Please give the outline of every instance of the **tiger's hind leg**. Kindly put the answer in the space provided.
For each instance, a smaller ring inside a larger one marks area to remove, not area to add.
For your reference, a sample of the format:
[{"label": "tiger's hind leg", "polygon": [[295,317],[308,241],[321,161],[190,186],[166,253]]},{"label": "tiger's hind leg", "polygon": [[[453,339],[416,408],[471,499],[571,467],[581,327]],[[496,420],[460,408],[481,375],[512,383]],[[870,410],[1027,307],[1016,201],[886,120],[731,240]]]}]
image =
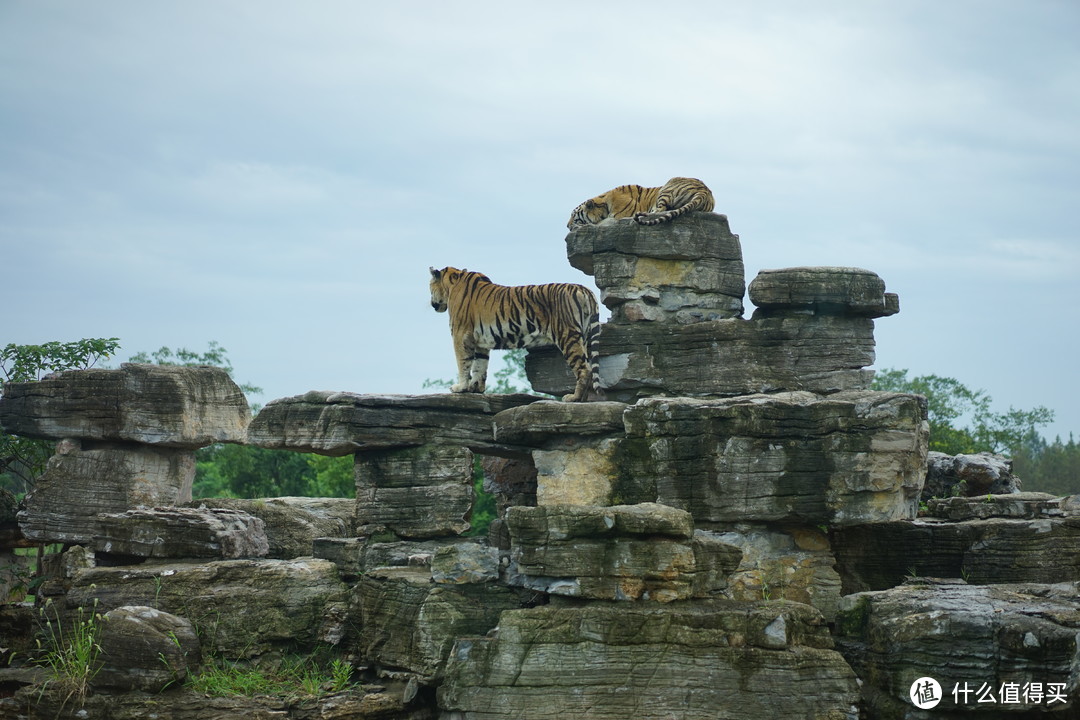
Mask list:
[{"label": "tiger's hind leg", "polygon": [[563,396],[562,401],[567,402],[583,402],[588,400],[593,381],[592,369],[588,360],[587,348],[584,340],[579,333],[574,333],[571,337],[560,343],[560,349],[576,379],[574,392]]}]

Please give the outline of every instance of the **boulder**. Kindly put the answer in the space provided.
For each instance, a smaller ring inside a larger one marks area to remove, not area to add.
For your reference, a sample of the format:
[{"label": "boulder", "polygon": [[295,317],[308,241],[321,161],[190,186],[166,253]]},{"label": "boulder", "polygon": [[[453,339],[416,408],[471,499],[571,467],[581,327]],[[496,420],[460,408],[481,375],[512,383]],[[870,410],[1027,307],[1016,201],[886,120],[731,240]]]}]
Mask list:
[{"label": "boulder", "polygon": [[[1080,585],[1074,582],[1049,585],[969,585],[961,580],[943,581],[915,579],[906,584],[886,591],[859,593],[842,598],[836,625],[837,645],[861,679],[866,712],[871,718],[913,718],[909,693],[916,680],[929,676],[941,684],[941,702],[926,717],[950,713],[978,713],[982,716],[1030,716],[1055,710],[1062,717],[1074,717],[1080,680],[1075,658],[1080,657]],[[1064,701],[1051,704],[1046,697],[1052,686],[1059,688]],[[1033,683],[1039,683],[1040,702],[1025,698]]]},{"label": "boulder", "polygon": [[915,395],[862,391],[821,396],[802,392],[711,400],[680,398],[642,400],[624,412],[627,437],[623,460],[626,474],[654,480],[658,502],[689,511],[698,527],[708,529],[735,522],[780,522],[807,525],[849,526],[915,516],[925,471],[928,428],[925,399]]},{"label": "boulder", "polygon": [[440,678],[454,642],[460,637],[486,634],[496,626],[502,611],[519,607],[518,598],[511,590],[493,583],[471,584],[434,584],[428,568],[406,568],[376,569],[364,575],[354,588],[352,595],[352,613],[354,625],[359,628],[358,648],[366,661],[385,671],[402,671],[414,674],[425,684]]},{"label": "boulder", "polygon": [[490,582],[498,579],[500,567],[500,554],[497,548],[493,548],[477,543],[456,543],[438,548],[433,555],[431,561],[431,573],[434,583],[453,585]]},{"label": "boulder", "polygon": [[197,629],[204,652],[235,660],[255,657],[273,650],[309,648],[338,634],[340,629],[329,625],[342,623],[346,593],[332,562],[310,558],[289,561],[265,559],[224,560],[205,562],[147,562],[137,565],[92,568],[76,571],[62,605],[70,612],[97,605],[99,613],[130,605],[147,606],[189,619]]},{"label": "boulder", "polygon": [[742,315],[745,286],[742,254],[738,236],[731,233],[726,216],[699,212],[662,225],[644,226],[628,219],[605,224],[580,227],[566,236],[567,254],[571,265],[594,277],[601,292],[601,300],[612,312],[612,323],[655,321],[690,323]]},{"label": "boulder", "polygon": [[857,715],[858,681],[849,666],[835,650],[820,615],[808,606],[786,602],[740,605],[717,601],[693,601],[668,605],[592,603],[579,607],[545,606],[502,613],[497,630],[487,637],[464,637],[454,646],[438,696],[438,705],[449,716],[495,720],[526,717],[535,720],[587,717],[591,720],[676,717],[685,720],[804,718],[845,718]]},{"label": "boulder", "polygon": [[230,509],[243,512],[258,518],[264,523],[268,546],[267,557],[283,559],[290,559],[312,555],[315,538],[343,538],[354,536],[356,503],[354,499],[340,498],[282,497],[252,500],[227,498],[209,498],[191,502],[192,506]]},{"label": "boulder", "polygon": [[244,512],[229,509],[163,508],[144,509],[140,508],[116,514],[99,514],[92,546],[96,553],[141,558],[204,558],[227,559],[266,556],[269,547],[263,521]]},{"label": "boulder", "polygon": [[1001,494],[1016,493],[1020,491],[1020,479],[1012,475],[1012,462],[1008,458],[987,452],[952,456],[933,451],[928,454],[927,479],[921,496],[924,501],[933,498],[944,498],[956,496],[969,497],[985,496],[991,494]]},{"label": "boulder", "polygon": [[58,443],[56,453],[48,462],[46,470],[26,497],[18,518],[23,534],[34,541],[90,544],[98,530],[98,515],[102,513],[122,513],[134,508],[169,507],[190,501],[195,469],[195,454],[189,450],[141,445],[99,445],[92,443],[68,440]]},{"label": "boulder", "polygon": [[402,538],[427,538],[460,535],[469,530],[474,492],[473,483],[473,454],[466,447],[429,445],[409,449],[363,452],[356,455],[357,508],[356,513],[358,530],[367,527],[384,527]]},{"label": "boulder", "polygon": [[169,686],[182,683],[192,669],[197,668],[201,661],[200,643],[193,625],[186,619],[146,606],[122,606],[104,614],[98,639],[101,652],[102,665],[93,680],[95,687],[106,687],[157,693]]},{"label": "boulder", "polygon": [[67,438],[113,442],[129,442],[187,449],[194,449],[221,442],[243,442],[251,414],[244,394],[224,369],[213,367],[167,366],[125,363],[118,369],[95,369],[60,372],[34,382],[6,383],[0,403],[0,424],[10,433],[27,437],[59,440]]},{"label": "boulder", "polygon": [[303,395],[273,400],[262,409],[251,423],[247,438],[249,444],[272,449],[285,449],[335,456],[347,455],[361,451],[398,449],[428,444],[469,447],[475,449],[502,449],[492,438],[491,420],[496,413],[541,399],[532,395],[496,394],[371,395],[342,392],[310,392]]},{"label": "boulder", "polygon": [[463,537],[443,538],[432,540],[402,540],[388,533],[386,537],[380,536],[349,538],[318,538],[314,543],[313,549],[315,557],[327,559],[335,563],[344,577],[352,579],[374,570],[393,567],[432,568],[435,555],[445,548],[461,545],[473,546],[478,544],[474,538]]}]

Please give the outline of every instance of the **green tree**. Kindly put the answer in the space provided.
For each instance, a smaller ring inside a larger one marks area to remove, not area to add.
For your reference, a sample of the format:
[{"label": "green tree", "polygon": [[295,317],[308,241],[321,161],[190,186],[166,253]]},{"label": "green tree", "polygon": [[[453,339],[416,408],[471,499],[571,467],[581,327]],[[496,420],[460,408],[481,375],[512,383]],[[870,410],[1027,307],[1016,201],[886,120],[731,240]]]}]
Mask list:
[{"label": "green tree", "polygon": [[[27,382],[38,381],[46,374],[60,371],[89,369],[99,362],[112,356],[119,347],[118,338],[92,338],[71,342],[48,342],[41,345],[25,345],[7,344],[0,352],[0,371],[5,382]],[[32,486],[35,479],[44,471],[46,463],[53,453],[54,442],[31,439],[0,433],[0,486],[16,494],[23,494]]]},{"label": "green tree", "polygon": [[1071,433],[1068,442],[1063,442],[1059,436],[1053,443],[1047,443],[1041,438],[1034,438],[1013,455],[1013,472],[1022,479],[1024,490],[1049,493],[1057,495],[1071,495],[1080,493],[1080,446]]},{"label": "green tree", "polygon": [[992,399],[984,390],[972,390],[954,378],[926,375],[909,378],[907,369],[885,369],[877,372],[872,387],[876,390],[919,394],[927,397],[930,432],[930,449],[950,454],[972,453],[984,451],[1012,455],[1038,436],[1037,428],[1053,421],[1053,411],[1041,406],[1028,410],[1018,410],[1011,407],[1005,413],[995,412],[991,407]]}]

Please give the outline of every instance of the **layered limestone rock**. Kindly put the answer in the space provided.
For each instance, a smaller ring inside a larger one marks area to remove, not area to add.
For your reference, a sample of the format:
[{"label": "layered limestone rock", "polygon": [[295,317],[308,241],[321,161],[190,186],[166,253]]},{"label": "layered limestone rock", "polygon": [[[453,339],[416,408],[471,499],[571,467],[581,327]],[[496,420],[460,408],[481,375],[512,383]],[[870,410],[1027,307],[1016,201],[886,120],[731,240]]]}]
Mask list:
[{"label": "layered limestone rock", "polygon": [[632,473],[654,478],[658,502],[690,511],[699,527],[735,522],[794,522],[812,525],[849,526],[915,516],[924,477],[928,430],[924,400],[920,396],[863,391],[839,393],[823,397],[803,392],[714,400],[648,399],[628,408],[623,415],[630,447],[623,456]]},{"label": "layered limestone rock", "polygon": [[144,445],[99,445],[87,441],[65,440],[57,444],[56,454],[48,461],[46,472],[39,477],[25,499],[24,508],[18,515],[21,530],[26,537],[35,541],[90,544],[100,532],[98,515],[122,513],[134,508],[168,507],[190,501],[195,469],[195,459],[193,451]]},{"label": "layered limestone rock", "polygon": [[483,636],[498,625],[502,611],[520,607],[519,597],[508,588],[489,582],[465,583],[433,583],[431,569],[422,567],[372,569],[360,579],[352,592],[350,614],[360,634],[355,643],[363,650],[365,659],[384,672],[407,672],[417,677],[418,681],[427,684],[440,679],[455,641],[460,637]]},{"label": "layered limestone rock", "polygon": [[260,519],[264,525],[268,548],[265,556],[272,558],[289,559],[312,555],[315,541],[320,538],[329,539],[355,537],[356,500],[340,498],[282,497],[255,500],[228,498],[201,499],[193,502],[191,506],[228,509],[242,512]]},{"label": "layered limestone rock", "polygon": [[930,512],[939,516],[837,529],[832,535],[832,544],[844,583],[844,593],[892,588],[910,577],[963,578],[974,584],[1031,583],[1049,583],[1080,580],[1080,510],[1070,500],[1036,493],[1024,493],[978,498],[957,497],[931,502]]},{"label": "layered limestone rock", "polygon": [[594,277],[601,292],[601,300],[612,312],[612,323],[660,321],[687,323],[742,316],[745,284],[741,247],[738,236],[731,233],[726,216],[710,213],[694,213],[678,221],[650,227],[626,219],[602,225],[585,225],[571,232],[566,238],[568,259],[571,265]]},{"label": "layered limestone rock", "polygon": [[[961,713],[980,713],[997,717],[1017,716],[1030,717],[1043,713],[1064,717],[1074,717],[1080,680],[1076,658],[1080,656],[1080,585],[1074,582],[1049,585],[970,585],[962,581],[915,580],[890,590],[844,596],[837,621],[837,645],[861,679],[865,710],[872,717],[886,720],[915,717],[957,717]],[[915,715],[908,695],[916,679],[930,677],[941,683],[941,703],[930,712]]]},{"label": "layered limestone rock", "polygon": [[262,520],[247,513],[228,509],[163,508],[145,509],[140,508],[117,514],[98,514],[97,519],[97,532],[93,539],[92,548],[98,553],[138,558],[209,558],[222,559],[262,557],[268,554],[269,545]]},{"label": "layered limestone rock", "polygon": [[650,600],[665,602],[712,595],[726,587],[728,574],[738,565],[741,551],[712,537],[696,537],[690,514],[658,503],[626,506],[596,507],[571,505],[510,508],[506,515],[511,541],[511,553],[522,586],[556,595],[603,600]]},{"label": "layered limestone rock", "polygon": [[190,501],[195,468],[194,449],[218,442],[241,442],[245,436],[251,413],[244,395],[223,369],[208,367],[175,367],[126,363],[116,370],[83,370],[58,373],[36,382],[6,383],[0,403],[0,422],[8,432],[28,437],[59,440],[56,453],[26,499],[18,518],[23,535],[33,541],[88,544],[101,532],[98,516],[121,514],[137,508],[171,507]]},{"label": "layered limestone rock", "polygon": [[426,538],[459,535],[469,530],[473,499],[473,453],[464,447],[427,445],[408,449],[364,452],[356,455],[356,481],[357,493],[356,518],[358,528],[373,532],[377,528],[385,528],[403,538]]},{"label": "layered limestone rock", "polygon": [[108,442],[120,442],[193,449],[221,442],[243,442],[251,414],[243,393],[223,369],[212,367],[181,367],[125,363],[118,369],[96,369],[60,372],[35,382],[6,383],[0,405],[0,423],[7,432],[27,437],[57,440],[68,438]]},{"label": "layered limestone rock", "polygon": [[[874,363],[873,319],[898,313],[899,300],[876,274],[860,268],[810,267],[762,271],[750,286],[749,298],[758,308],[751,320],[741,320],[744,282],[741,248],[723,216],[701,213],[663,226],[645,227],[628,220],[579,228],[566,237],[570,264],[595,277],[603,302],[613,311],[610,321],[603,326],[599,338],[601,379],[608,399],[627,402],[655,395],[708,397],[802,390],[822,393],[869,388],[872,373],[864,368]],[[573,388],[573,378],[557,350],[529,352],[526,369],[535,390],[559,396]]]},{"label": "layered limestone rock", "polygon": [[810,606],[780,602],[750,605],[708,601],[692,601],[665,605],[596,602],[578,607],[549,606],[503,612],[497,631],[486,637],[463,638],[454,646],[438,696],[439,706],[453,718],[530,718],[534,720],[587,717],[591,720],[676,717],[682,720],[786,717],[845,718],[857,716],[858,685],[854,673],[835,649],[820,616]]},{"label": "layered limestone rock", "polygon": [[264,559],[245,560],[149,562],[121,567],[94,567],[75,571],[61,605],[71,614],[82,608],[94,608],[102,614],[124,606],[146,606],[188,619],[197,629],[204,653],[209,652],[230,660],[256,657],[272,650],[311,648],[320,642],[333,644],[343,636],[346,613],[346,590],[332,562],[310,558],[289,561]]},{"label": "layered limestone rock", "polygon": [[491,419],[496,412],[539,400],[536,396],[464,393],[411,396],[403,395],[376,395],[341,392],[310,392],[303,395],[270,401],[258,414],[248,430],[247,443],[260,447],[339,456],[361,452],[406,448],[432,443],[487,451],[502,449],[492,440]]}]

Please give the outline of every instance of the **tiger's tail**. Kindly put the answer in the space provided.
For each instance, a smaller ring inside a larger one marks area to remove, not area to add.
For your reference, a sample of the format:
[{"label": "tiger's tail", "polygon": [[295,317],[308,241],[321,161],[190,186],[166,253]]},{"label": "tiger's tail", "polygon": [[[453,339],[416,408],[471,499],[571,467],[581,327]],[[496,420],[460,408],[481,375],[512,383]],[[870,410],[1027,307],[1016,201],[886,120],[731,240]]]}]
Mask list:
[{"label": "tiger's tail", "polygon": [[700,210],[705,204],[703,195],[696,196],[688,203],[675,208],[657,213],[647,213],[643,212],[635,214],[634,219],[638,224],[650,226],[668,222],[682,215],[692,211]]},{"label": "tiger's tail", "polygon": [[599,336],[601,327],[599,319],[598,307],[594,304],[586,326],[586,342],[588,362],[591,375],[592,389],[598,399],[604,399],[604,394],[601,385],[599,362]]}]

